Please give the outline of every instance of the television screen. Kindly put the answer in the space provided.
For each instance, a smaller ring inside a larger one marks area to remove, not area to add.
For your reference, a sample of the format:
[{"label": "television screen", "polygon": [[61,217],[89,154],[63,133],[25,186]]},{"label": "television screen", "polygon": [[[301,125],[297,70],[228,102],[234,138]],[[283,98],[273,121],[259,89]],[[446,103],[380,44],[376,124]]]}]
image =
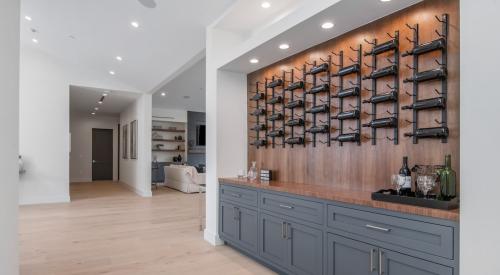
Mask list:
[{"label": "television screen", "polygon": [[206,144],[206,129],[205,125],[198,125],[197,128],[196,133],[197,131],[196,145],[199,146],[205,146]]}]

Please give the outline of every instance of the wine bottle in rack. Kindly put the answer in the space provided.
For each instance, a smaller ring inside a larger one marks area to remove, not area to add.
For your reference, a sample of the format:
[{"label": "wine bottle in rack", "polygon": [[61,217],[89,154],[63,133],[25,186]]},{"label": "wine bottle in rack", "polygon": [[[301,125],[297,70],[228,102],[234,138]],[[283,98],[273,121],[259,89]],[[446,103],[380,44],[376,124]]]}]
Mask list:
[{"label": "wine bottle in rack", "polygon": [[254,116],[259,116],[264,115],[266,114],[266,110],[264,109],[255,109],[251,114]]},{"label": "wine bottle in rack", "polygon": [[298,89],[300,89],[304,87],[304,82],[302,81],[297,81],[299,82],[294,82],[289,85],[286,89],[287,90],[292,91]]},{"label": "wine bottle in rack", "polygon": [[293,100],[295,101],[290,101],[285,104],[285,108],[292,109],[302,107],[304,106],[304,104],[303,100]]},{"label": "wine bottle in rack", "polygon": [[311,68],[311,69],[308,74],[317,74],[322,72],[326,72],[327,71],[329,66],[328,63],[323,63],[321,64],[316,66]]},{"label": "wine bottle in rack", "polygon": [[266,134],[270,137],[282,137],[284,135],[284,131],[282,129],[279,129],[271,131]]},{"label": "wine bottle in rack", "polygon": [[281,96],[276,96],[272,98],[271,98],[266,102],[269,104],[277,104],[282,103],[283,99],[283,97]]},{"label": "wine bottle in rack", "polygon": [[446,46],[446,41],[444,38],[440,38],[426,43],[421,44],[412,49],[412,50],[404,52],[402,55],[403,57],[411,55],[418,55],[422,54],[436,50],[440,50],[445,48]]},{"label": "wine bottle in rack", "polygon": [[401,110],[411,110],[409,109],[417,110],[432,109],[434,108],[441,109],[445,108],[446,104],[445,98],[443,97],[436,97],[438,98],[433,98],[421,100],[417,100],[414,104],[406,106],[402,106]]},{"label": "wine bottle in rack", "polygon": [[329,111],[329,106],[326,104],[321,104],[323,105],[319,105],[311,107],[311,109],[307,110],[306,113],[313,113],[311,114],[318,113],[324,113]]},{"label": "wine bottle in rack", "polygon": [[403,162],[402,166],[399,171],[399,180],[398,178],[400,188],[399,195],[406,196],[411,192],[412,183],[411,172],[408,166],[408,158],[409,157],[405,156],[403,158]]},{"label": "wine bottle in rack", "polygon": [[329,126],[327,125],[316,125],[318,126],[314,126],[306,130],[306,132],[313,133],[313,134],[318,133],[328,133],[329,131]]},{"label": "wine bottle in rack", "polygon": [[344,76],[349,74],[356,73],[360,71],[360,65],[358,64],[354,64],[349,66],[341,68],[337,73],[331,75],[334,76]]},{"label": "wine bottle in rack", "polygon": [[387,102],[392,101],[392,102],[397,101],[398,97],[398,93],[395,91],[391,91],[391,92],[380,94],[373,96],[369,99],[367,100],[363,100],[363,103],[371,103],[375,104],[383,102]]},{"label": "wine bottle in rack", "polygon": [[264,99],[265,96],[264,93],[255,93],[250,99],[250,100],[255,101],[261,100]]},{"label": "wine bottle in rack", "polygon": [[420,72],[418,73],[413,77],[405,79],[403,82],[422,82],[437,79],[443,79],[447,76],[447,72],[446,68],[441,66],[441,67],[434,69],[429,70]]},{"label": "wine bottle in rack", "polygon": [[336,95],[333,95],[330,97],[335,98],[343,98],[357,96],[361,93],[358,92],[360,91],[359,87],[353,87],[339,91]]},{"label": "wine bottle in rack", "polygon": [[287,126],[303,126],[305,124],[303,119],[291,119],[293,120],[289,120],[284,124]]},{"label": "wine bottle in rack", "polygon": [[379,44],[373,47],[371,51],[367,52],[364,53],[364,56],[372,55],[376,55],[392,50],[396,49],[398,46],[398,41],[395,39],[393,39],[381,44]]},{"label": "wine bottle in rack", "polygon": [[267,145],[267,140],[255,140],[255,141],[250,144],[250,145],[257,146],[263,146]]},{"label": "wine bottle in rack", "polygon": [[263,131],[267,128],[266,125],[267,124],[256,124],[258,125],[254,125],[251,129],[251,130],[258,131]]},{"label": "wine bottle in rack", "polygon": [[315,94],[321,92],[329,91],[329,85],[327,84],[322,84],[313,87],[308,91],[306,92],[309,94]]},{"label": "wine bottle in rack", "polygon": [[431,128],[421,128],[417,129],[414,133],[405,133],[404,135],[408,137],[412,137],[414,136],[418,138],[444,138],[448,137],[449,133],[449,129],[446,127],[433,127]]},{"label": "wine bottle in rack", "polygon": [[301,137],[292,137],[294,138],[289,138],[285,140],[285,143],[288,144],[304,144],[304,139]]},{"label": "wine bottle in rack", "polygon": [[350,133],[346,134],[342,134],[336,137],[331,138],[331,140],[342,142],[358,142],[360,139],[360,134],[358,133]]},{"label": "wine bottle in rack", "polygon": [[364,78],[362,79],[376,79],[387,76],[396,74],[398,70],[398,66],[394,65],[391,65],[389,66],[372,71],[372,72],[370,75],[362,77]]},{"label": "wine bottle in rack", "polygon": [[283,80],[282,79],[278,79],[273,81],[269,83],[268,83],[266,87],[269,88],[274,88],[278,86],[281,86],[283,84]]},{"label": "wine bottle in rack", "polygon": [[268,119],[269,121],[273,121],[282,120],[284,118],[282,114],[280,113],[276,113],[274,114],[273,114],[269,116],[268,115]]},{"label": "wine bottle in rack", "polygon": [[396,127],[398,122],[396,118],[394,117],[386,117],[388,118],[383,118],[375,119],[371,121],[368,123],[362,125],[363,127],[380,128],[392,128]]},{"label": "wine bottle in rack", "polygon": [[331,117],[333,119],[341,120],[354,119],[359,119],[360,117],[360,111],[357,109],[353,109],[355,110],[345,111],[341,112],[336,115]]}]

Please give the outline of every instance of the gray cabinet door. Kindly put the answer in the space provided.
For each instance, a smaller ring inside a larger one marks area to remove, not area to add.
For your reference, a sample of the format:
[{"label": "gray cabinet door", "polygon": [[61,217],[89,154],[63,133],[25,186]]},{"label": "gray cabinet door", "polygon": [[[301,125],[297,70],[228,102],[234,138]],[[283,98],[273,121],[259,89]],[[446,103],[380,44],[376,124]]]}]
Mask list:
[{"label": "gray cabinet door", "polygon": [[240,206],[239,211],[239,226],[238,243],[245,248],[252,252],[257,253],[258,236],[258,216],[257,211],[241,207]]},{"label": "gray cabinet door", "polygon": [[259,248],[261,257],[282,267],[286,267],[288,260],[288,254],[287,241],[284,236],[285,222],[284,220],[265,214],[261,214],[260,219],[260,246]]},{"label": "gray cabinet door", "polygon": [[326,259],[327,263],[327,275],[376,275],[378,270],[378,251],[377,247],[364,243],[332,234],[328,234],[327,241],[327,255]]},{"label": "gray cabinet door", "polygon": [[237,241],[238,239],[239,228],[238,215],[238,209],[235,205],[228,203],[224,202],[220,202],[220,234],[222,238],[231,241]]},{"label": "gray cabinet door", "polygon": [[286,227],[286,234],[285,234],[289,244],[289,269],[297,274],[318,275],[323,275],[323,231],[297,223],[289,222]]},{"label": "gray cabinet door", "polygon": [[434,263],[430,262],[406,255],[392,251],[381,249],[379,249],[382,260],[381,273],[385,275],[453,275],[453,268]]}]

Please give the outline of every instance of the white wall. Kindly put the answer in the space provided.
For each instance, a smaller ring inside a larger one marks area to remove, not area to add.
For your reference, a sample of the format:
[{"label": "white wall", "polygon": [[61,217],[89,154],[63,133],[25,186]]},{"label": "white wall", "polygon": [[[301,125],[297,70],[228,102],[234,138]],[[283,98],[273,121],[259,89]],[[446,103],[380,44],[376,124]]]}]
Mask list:
[{"label": "white wall", "polygon": [[69,110],[69,85],[75,85],[129,91],[135,90],[110,78],[104,74],[86,70],[77,64],[67,64],[28,46],[21,48],[20,87],[20,153],[25,158],[27,173],[20,179],[19,195],[21,204],[30,204],[60,202],[66,202],[70,201],[69,192],[69,153],[70,149]]},{"label": "white wall", "polygon": [[187,112],[188,111],[184,110],[165,108],[153,108],[152,111],[153,120],[159,120],[177,122],[182,122],[187,123]]},{"label": "white wall", "polygon": [[500,183],[496,174],[499,162],[498,157],[500,153],[499,137],[500,133],[500,109],[498,105],[500,101],[500,94],[497,79],[500,72],[498,65],[500,58],[499,47],[500,43],[498,14],[500,10],[500,2],[496,0],[460,0],[461,69],[460,128],[461,179],[460,240],[460,258],[461,274],[466,275],[472,274],[491,275],[500,274],[499,248],[500,244],[500,219],[498,199],[500,192]]},{"label": "white wall", "polygon": [[[130,159],[130,148],[128,151],[128,159],[123,159],[120,155],[120,181],[124,183],[126,187],[143,197],[151,197],[151,152],[152,106],[152,96],[149,94],[144,94],[139,98],[120,114],[120,124],[123,130],[123,125],[128,125],[128,136],[130,137],[130,123],[134,120],[138,120],[138,155],[137,159]],[[130,138],[128,144],[130,145]]]},{"label": "white wall", "polygon": [[19,26],[20,2],[17,0],[1,0],[0,5],[0,88],[2,98],[0,101],[0,118],[2,118],[2,128],[0,136],[0,174],[1,176],[0,185],[0,274],[11,275],[18,274],[18,239],[17,235],[18,193],[18,145],[19,81]]},{"label": "white wall", "polygon": [[115,182],[118,178],[118,159],[117,155],[118,151],[118,123],[120,122],[118,116],[111,116],[99,115],[93,116],[88,113],[71,112],[70,117],[71,147],[70,160],[70,182],[88,182],[92,181],[92,128],[103,129],[113,129],[113,179]]}]

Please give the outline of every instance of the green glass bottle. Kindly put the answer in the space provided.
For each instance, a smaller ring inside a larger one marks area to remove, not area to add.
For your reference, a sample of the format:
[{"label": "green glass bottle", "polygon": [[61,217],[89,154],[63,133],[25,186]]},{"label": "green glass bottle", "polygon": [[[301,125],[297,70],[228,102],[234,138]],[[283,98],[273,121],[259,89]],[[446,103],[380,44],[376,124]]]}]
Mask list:
[{"label": "green glass bottle", "polygon": [[445,167],[439,170],[438,173],[440,180],[440,199],[445,200],[450,200],[456,197],[456,173],[451,167],[451,155],[445,155]]}]

